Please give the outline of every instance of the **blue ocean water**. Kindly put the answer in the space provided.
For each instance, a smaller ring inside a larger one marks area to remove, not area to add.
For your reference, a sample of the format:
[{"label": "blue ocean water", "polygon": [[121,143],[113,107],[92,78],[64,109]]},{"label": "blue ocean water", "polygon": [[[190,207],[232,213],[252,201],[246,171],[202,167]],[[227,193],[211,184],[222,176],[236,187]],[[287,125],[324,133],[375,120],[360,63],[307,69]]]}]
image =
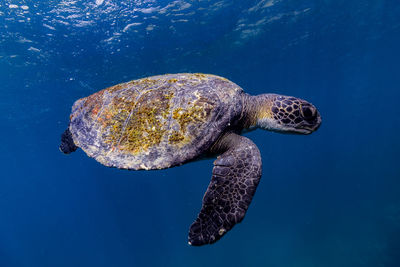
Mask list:
[{"label": "blue ocean water", "polygon": [[[79,0],[44,1],[2,0],[0,4],[0,141],[0,168],[0,267],[87,266],[269,266],[317,267],[342,266],[400,266],[400,116],[398,103],[400,98],[400,4],[397,0],[368,1],[336,0],[313,1],[305,0],[192,1],[188,0],[167,1],[145,0],[126,1],[104,0],[83,1]],[[213,246],[192,247],[187,244],[188,228],[199,212],[202,198],[210,179],[213,159],[205,160],[162,171],[126,171],[104,167],[80,150],[67,156],[58,151],[60,136],[67,126],[71,106],[75,100],[117,83],[152,75],[179,72],[201,72],[221,75],[233,81],[250,94],[273,92],[308,99],[319,108],[323,119],[321,128],[310,136],[284,135],[259,130],[245,134],[259,146],[263,159],[263,175],[256,194],[244,220]]]}]

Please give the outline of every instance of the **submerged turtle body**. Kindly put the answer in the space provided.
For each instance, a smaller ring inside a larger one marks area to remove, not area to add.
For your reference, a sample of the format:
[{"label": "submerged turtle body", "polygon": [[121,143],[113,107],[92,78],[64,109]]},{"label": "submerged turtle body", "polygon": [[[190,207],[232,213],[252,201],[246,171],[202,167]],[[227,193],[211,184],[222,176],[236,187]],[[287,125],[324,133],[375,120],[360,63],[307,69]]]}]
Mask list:
[{"label": "submerged turtle body", "polygon": [[242,112],[242,97],[243,91],[240,87],[226,79],[218,76],[201,74],[166,74],[132,81],[107,88],[88,97],[77,100],[73,106],[69,128],[75,144],[80,147],[90,156],[107,166],[128,169],[161,169],[181,164],[198,156],[205,152],[229,126],[236,124]]},{"label": "submerged turtle body", "polygon": [[202,207],[196,219],[190,227],[188,240],[190,245],[201,245],[215,243],[235,225],[243,220],[261,177],[262,162],[260,152],[256,145],[248,138],[240,135],[243,130],[251,130],[257,128],[287,133],[310,134],[320,126],[321,118],[316,108],[310,102],[294,97],[272,94],[264,94],[253,96],[247,94],[237,85],[224,78],[212,75],[183,73],[162,75],[137,80],[113,86],[76,101],[72,109],[69,126],[62,135],[60,149],[63,153],[68,154],[80,147],[90,156],[107,166],[128,169],[160,169],[182,164],[203,155],[208,156],[218,155],[213,167],[211,181],[203,198]]}]

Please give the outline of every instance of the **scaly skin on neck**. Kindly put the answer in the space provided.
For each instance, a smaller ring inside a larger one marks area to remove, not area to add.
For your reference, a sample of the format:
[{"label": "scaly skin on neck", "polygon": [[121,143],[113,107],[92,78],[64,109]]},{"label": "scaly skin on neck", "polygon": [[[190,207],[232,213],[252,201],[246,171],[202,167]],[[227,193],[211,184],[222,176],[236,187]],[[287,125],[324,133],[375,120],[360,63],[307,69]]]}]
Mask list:
[{"label": "scaly skin on neck", "polygon": [[243,113],[242,120],[243,129],[253,129],[260,126],[258,123],[259,119],[263,118],[268,119],[272,119],[273,115],[271,109],[273,105],[273,99],[278,95],[272,94],[263,94],[254,96],[247,94],[243,94],[243,103],[244,109]]}]

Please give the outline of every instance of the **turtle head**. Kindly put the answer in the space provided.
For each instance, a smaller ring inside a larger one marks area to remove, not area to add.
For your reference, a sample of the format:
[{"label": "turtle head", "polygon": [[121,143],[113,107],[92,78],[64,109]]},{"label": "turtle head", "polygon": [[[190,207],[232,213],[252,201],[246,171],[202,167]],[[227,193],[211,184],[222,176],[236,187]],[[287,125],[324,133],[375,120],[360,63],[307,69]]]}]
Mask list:
[{"label": "turtle head", "polygon": [[257,96],[257,98],[256,119],[256,126],[268,130],[280,132],[303,134],[309,134],[317,130],[321,123],[321,117],[316,107],[310,103],[304,100],[295,97],[271,94],[265,94]]}]

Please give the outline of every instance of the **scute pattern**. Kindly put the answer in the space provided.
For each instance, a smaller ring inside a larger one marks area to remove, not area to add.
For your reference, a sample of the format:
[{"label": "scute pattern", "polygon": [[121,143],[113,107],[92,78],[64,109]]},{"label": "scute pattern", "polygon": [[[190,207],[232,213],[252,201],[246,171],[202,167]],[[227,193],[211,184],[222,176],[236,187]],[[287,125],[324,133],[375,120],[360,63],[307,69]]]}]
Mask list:
[{"label": "scute pattern", "polygon": [[228,150],[218,157],[214,164],[211,181],[204,196],[202,208],[197,218],[190,228],[189,235],[189,244],[197,246],[201,245],[214,243],[218,240],[236,224],[242,221],[254,195],[261,176],[261,158],[259,150],[253,142],[247,138],[242,136],[236,136],[236,140]]},{"label": "scute pattern", "polygon": [[226,79],[215,75],[182,73],[184,74],[170,74],[150,77],[116,85],[105,89],[85,98],[79,100],[74,104],[71,116],[70,129],[74,142],[90,156],[107,166],[129,169],[161,169],[181,164],[205,152],[226,129],[230,124],[236,122],[242,111],[241,95],[243,91],[240,87]]},{"label": "scute pattern", "polygon": [[[108,121],[103,127],[103,133],[105,142],[109,142],[113,148],[116,148],[122,152],[135,154],[143,152],[152,146],[160,144],[163,136],[167,130],[167,126],[170,112],[170,100],[173,96],[172,90],[164,89],[166,90],[150,90],[140,95],[137,101],[132,101],[132,103],[126,99],[113,99],[113,105],[117,108],[108,108],[106,112],[107,116],[114,118]],[[126,108],[121,108],[121,106],[126,106]]]}]

